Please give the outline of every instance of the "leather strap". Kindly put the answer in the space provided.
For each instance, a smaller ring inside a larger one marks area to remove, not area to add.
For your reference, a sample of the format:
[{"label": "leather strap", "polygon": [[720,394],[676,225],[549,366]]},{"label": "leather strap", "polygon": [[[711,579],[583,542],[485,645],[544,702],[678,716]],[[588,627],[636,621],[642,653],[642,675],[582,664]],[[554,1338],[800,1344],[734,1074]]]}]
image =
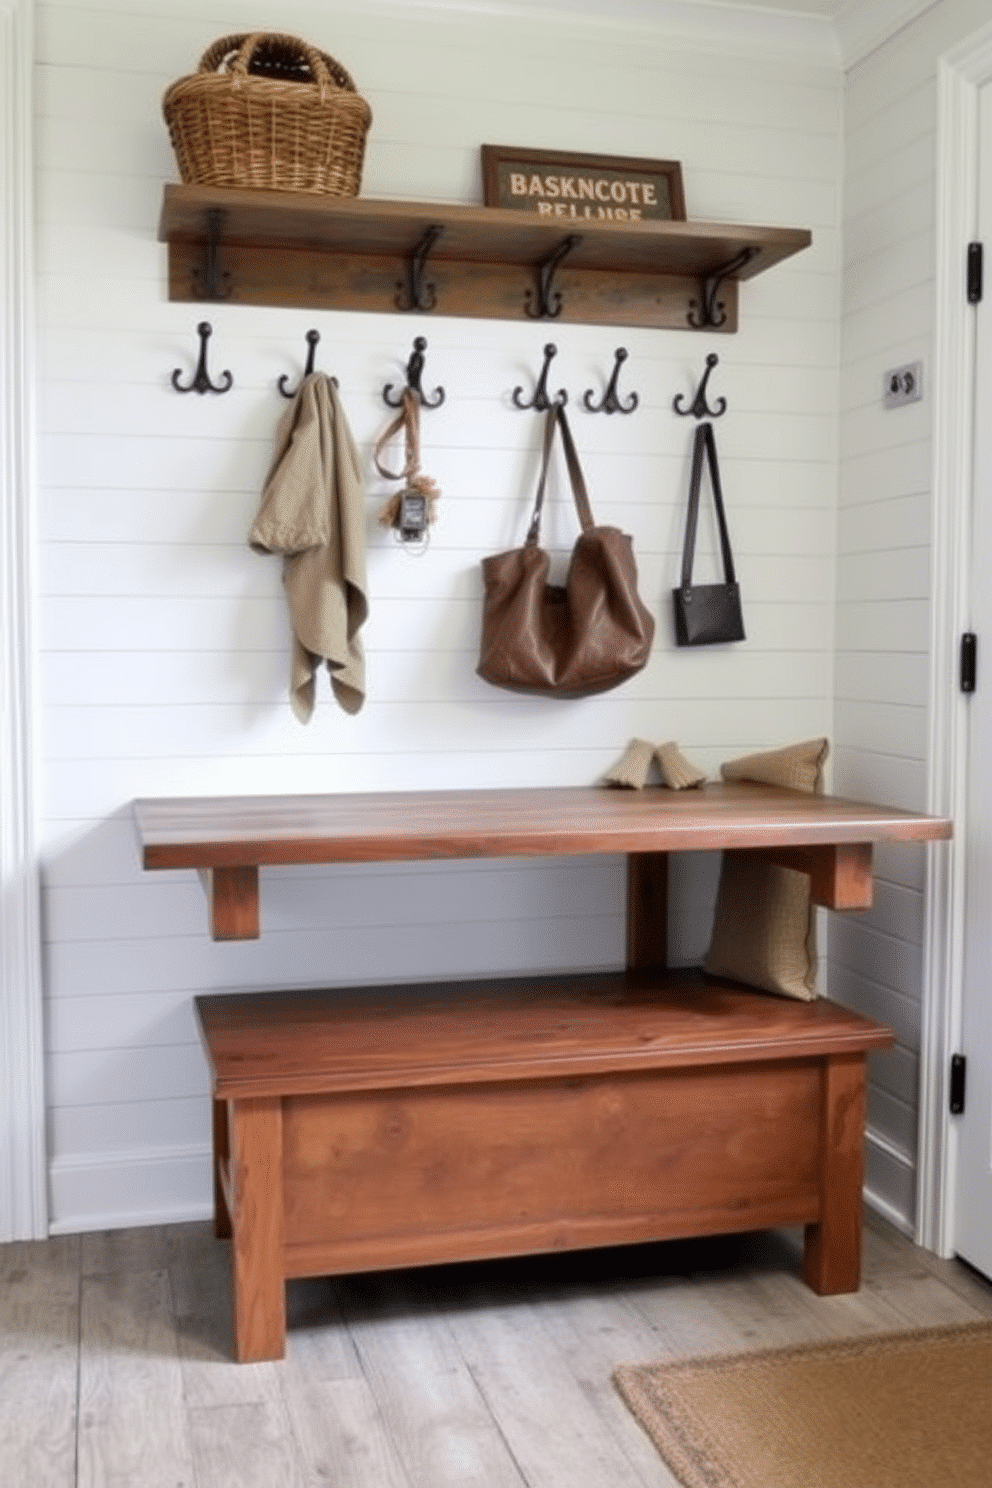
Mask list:
[{"label": "leather strap", "polygon": [[539,537],[545,491],[551,451],[556,427],[560,427],[563,447],[575,505],[580,524],[584,532],[589,530],[595,525],[582,470],[566,416],[562,407],[556,404],[547,411],[544,433],[542,460],[533,514],[525,542],[529,546],[537,545]]},{"label": "leather strap", "polygon": [[700,491],[704,453],[708,463],[719,530],[725,581],[729,584],[737,582],[725,515],[715,442],[711,423],[705,422],[698,425],[695,433],[685,537],[683,551],[681,585],[683,589],[690,589],[700,500]]}]

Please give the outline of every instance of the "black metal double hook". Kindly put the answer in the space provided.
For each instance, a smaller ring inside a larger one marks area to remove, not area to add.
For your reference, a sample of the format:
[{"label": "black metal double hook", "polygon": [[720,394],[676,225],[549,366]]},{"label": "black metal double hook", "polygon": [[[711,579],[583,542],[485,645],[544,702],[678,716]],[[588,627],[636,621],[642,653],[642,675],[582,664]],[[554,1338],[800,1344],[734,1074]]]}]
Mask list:
[{"label": "black metal double hook", "polygon": [[565,389],[560,389],[554,398],[549,398],[547,390],[547,379],[551,361],[557,353],[557,347],[551,342],[544,347],[544,363],[532,399],[528,402],[522,401],[523,387],[518,385],[513,391],[512,400],[515,406],[521,409],[534,409],[538,411],[547,411],[553,406],[564,407],[568,400],[568,395]]},{"label": "black metal double hook", "polygon": [[421,405],[426,408],[436,408],[443,403],[445,396],[444,388],[438,387],[434,390],[435,396],[432,400],[424,394],[421,383],[427,345],[426,337],[418,336],[413,343],[413,350],[407,364],[406,375],[406,385],[396,398],[389,397],[395,384],[387,384],[383,390],[383,398],[388,406],[398,408],[402,405],[404,393],[409,391],[415,393]]},{"label": "black metal double hook", "polygon": [[687,316],[688,324],[695,329],[719,328],[727,322],[726,304],[718,298],[724,281],[736,277],[761,251],[755,247],[745,247],[731,260],[706,277],[701,284],[700,300],[690,300],[690,310]]},{"label": "black metal double hook", "polygon": [[[300,389],[303,381],[315,371],[315,349],[320,340],[320,334],[315,328],[306,332],[306,341],[308,345],[308,353],[301,383],[294,392],[289,390],[288,383],[288,378],[285,373],[278,379],[278,388],[283,397],[290,399],[294,398]],[[331,377],[330,380],[334,386],[338,387],[338,381],[336,377]]]},{"label": "black metal double hook", "polygon": [[[306,333],[306,339],[308,346],[308,353],[303,376],[303,380],[314,372],[315,355],[315,349],[320,339],[319,331],[312,329]],[[278,387],[281,394],[288,399],[295,397],[299,387],[294,391],[290,391],[288,384],[288,375],[282,374],[278,381]]]},{"label": "black metal double hook", "polygon": [[632,413],[638,405],[639,399],[637,392],[631,393],[626,407],[619,397],[617,386],[620,369],[629,354],[624,347],[616,348],[614,368],[605,393],[597,405],[593,400],[593,389],[586,390],[583,400],[585,407],[591,412],[605,412],[609,414],[616,412],[627,414]]},{"label": "black metal double hook", "polygon": [[[594,401],[593,389],[586,390],[583,399],[584,406],[591,412],[630,413],[638,406],[639,398],[637,393],[631,393],[626,403],[620,397],[617,386],[620,369],[629,354],[622,346],[616,350],[614,368],[605,393],[598,403]],[[513,390],[512,402],[517,408],[545,411],[554,406],[564,407],[568,400],[568,393],[562,387],[552,399],[547,392],[547,380],[551,361],[556,354],[557,348],[552,342],[544,347],[544,363],[536,385],[534,394],[530,401],[523,401],[523,389],[520,385]]]},{"label": "black metal double hook", "polygon": [[583,240],[580,234],[567,235],[546,260],[537,265],[537,283],[533,289],[528,289],[525,296],[525,314],[532,319],[557,318],[561,313],[563,306],[562,292],[553,288],[555,275],[562,262]]},{"label": "black metal double hook", "polygon": [[727,404],[726,399],[722,397],[717,400],[716,406],[710,407],[706,400],[707,383],[713,369],[718,363],[718,354],[712,353],[706,357],[706,369],[697,389],[692,403],[686,407],[680,406],[684,401],[683,395],[679,394],[673,400],[673,408],[678,415],[685,416],[691,415],[697,419],[707,418],[712,419],[721,416],[726,410]]},{"label": "black metal double hook", "polygon": [[436,285],[425,283],[424,276],[427,259],[445,229],[439,225],[429,225],[406,262],[406,278],[398,283],[395,304],[399,310],[428,312],[434,309],[437,302]]},{"label": "black metal double hook", "polygon": [[231,371],[226,370],[221,374],[222,382],[218,385],[211,381],[206,365],[207,353],[207,344],[212,332],[211,324],[202,320],[196,329],[200,338],[200,350],[196,370],[190,383],[184,387],[180,382],[181,368],[176,368],[172,375],[172,385],[180,394],[195,391],[200,394],[211,392],[219,394],[228,391],[234,383]]}]

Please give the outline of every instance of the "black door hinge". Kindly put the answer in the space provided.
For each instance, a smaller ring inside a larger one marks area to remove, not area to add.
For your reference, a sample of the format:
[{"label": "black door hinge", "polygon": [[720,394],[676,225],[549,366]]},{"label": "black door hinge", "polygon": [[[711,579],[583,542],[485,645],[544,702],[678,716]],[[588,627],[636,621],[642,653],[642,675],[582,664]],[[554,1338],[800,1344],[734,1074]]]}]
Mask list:
[{"label": "black door hinge", "polygon": [[975,304],[981,302],[983,295],[983,244],[979,242],[970,242],[967,249],[967,271],[966,278],[968,303]]},{"label": "black door hinge", "polygon": [[977,674],[977,637],[975,633],[966,632],[961,635],[960,648],[960,690],[964,693],[972,693],[976,690]]},{"label": "black door hinge", "polygon": [[966,1068],[966,1056],[959,1054],[954,1054],[951,1058],[950,1093],[949,1102],[951,1115],[957,1115],[963,1114],[965,1107]]}]

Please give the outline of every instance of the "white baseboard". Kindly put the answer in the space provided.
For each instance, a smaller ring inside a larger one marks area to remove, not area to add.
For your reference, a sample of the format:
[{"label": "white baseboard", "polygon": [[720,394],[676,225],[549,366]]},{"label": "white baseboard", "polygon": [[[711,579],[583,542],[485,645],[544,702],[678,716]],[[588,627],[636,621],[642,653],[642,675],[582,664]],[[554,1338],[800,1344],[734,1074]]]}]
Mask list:
[{"label": "white baseboard", "polygon": [[866,1134],[864,1202],[873,1210],[910,1239],[915,1235],[915,1202],[916,1168],[912,1158],[879,1134],[869,1129]]},{"label": "white baseboard", "polygon": [[65,1234],[201,1220],[212,1217],[212,1157],[209,1145],[189,1147],[105,1153],[53,1160],[50,1167],[50,1234]]}]

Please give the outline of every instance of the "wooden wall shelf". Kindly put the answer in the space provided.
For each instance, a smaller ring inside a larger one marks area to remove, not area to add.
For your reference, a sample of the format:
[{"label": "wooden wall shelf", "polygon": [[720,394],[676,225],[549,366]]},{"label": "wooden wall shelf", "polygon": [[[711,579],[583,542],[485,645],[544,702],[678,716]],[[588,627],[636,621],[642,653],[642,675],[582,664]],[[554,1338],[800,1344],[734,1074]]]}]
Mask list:
[{"label": "wooden wall shelf", "polygon": [[547,219],[508,210],[463,205],[314,197],[303,194],[166,185],[158,237],[169,245],[169,300],[386,312],[415,311],[457,316],[734,332],[738,322],[737,286],[810,245],[809,230],[679,221],[620,224],[575,218]]},{"label": "wooden wall shelf", "polygon": [[659,881],[652,869],[669,851],[747,850],[811,875],[813,901],[834,909],[866,908],[871,904],[873,843],[938,839],[950,835],[949,822],[883,807],[744,782],[719,782],[690,791],[619,791],[579,787],[343,794],[142,799],[133,804],[144,869],[191,869],[206,874],[211,932],[215,939],[252,939],[260,934],[259,869],[273,865],[406,861],[459,858],[627,853],[646,882],[649,910],[635,932],[653,945],[648,964],[655,965],[653,937],[665,923],[658,910]]}]

